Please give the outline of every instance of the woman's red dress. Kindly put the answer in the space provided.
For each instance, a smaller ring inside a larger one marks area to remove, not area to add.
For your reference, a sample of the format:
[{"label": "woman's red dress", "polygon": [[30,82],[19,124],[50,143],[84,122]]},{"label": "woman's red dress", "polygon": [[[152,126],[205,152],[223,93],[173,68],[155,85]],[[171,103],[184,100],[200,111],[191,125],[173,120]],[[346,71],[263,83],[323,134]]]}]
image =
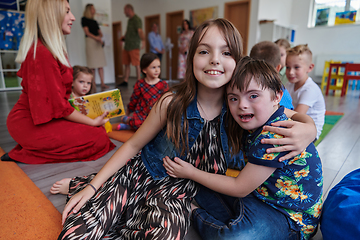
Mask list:
[{"label": "woman's red dress", "polygon": [[75,109],[69,104],[68,99],[71,92],[73,79],[72,74],[72,69],[61,64],[39,40],[36,52],[36,57],[34,60],[34,48],[30,49],[17,75],[22,78],[22,84],[23,89],[19,99],[9,114],[7,120],[7,127],[10,134],[17,143],[17,146],[9,152],[10,158],[20,162],[31,164],[54,163],[63,162],[86,161],[95,160],[104,155],[115,147],[107,135],[103,126],[95,127],[66,120],[64,117],[72,113]]}]

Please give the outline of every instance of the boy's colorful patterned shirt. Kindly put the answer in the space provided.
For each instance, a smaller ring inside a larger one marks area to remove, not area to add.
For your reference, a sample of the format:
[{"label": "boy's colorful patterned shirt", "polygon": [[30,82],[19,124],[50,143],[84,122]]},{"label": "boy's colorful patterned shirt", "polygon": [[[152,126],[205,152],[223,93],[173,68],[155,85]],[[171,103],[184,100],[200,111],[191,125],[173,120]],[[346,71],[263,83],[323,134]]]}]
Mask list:
[{"label": "boy's colorful patterned shirt", "polygon": [[[284,137],[271,132],[265,131],[264,132],[262,127],[244,137],[245,154],[249,163],[276,168],[277,168],[271,176],[253,192],[261,200],[282,212],[295,222],[301,231],[302,239],[308,239],[315,230],[319,220],[323,202],[322,197],[322,184],[323,184],[321,160],[315,147],[312,143],[300,154],[291,159],[280,162],[277,160],[282,156],[288,153],[266,153],[266,149],[273,147],[272,145],[261,144],[261,139],[278,138]],[[274,122],[286,120],[289,120],[284,113],[284,108],[280,107],[270,118],[265,125],[269,125]]]}]

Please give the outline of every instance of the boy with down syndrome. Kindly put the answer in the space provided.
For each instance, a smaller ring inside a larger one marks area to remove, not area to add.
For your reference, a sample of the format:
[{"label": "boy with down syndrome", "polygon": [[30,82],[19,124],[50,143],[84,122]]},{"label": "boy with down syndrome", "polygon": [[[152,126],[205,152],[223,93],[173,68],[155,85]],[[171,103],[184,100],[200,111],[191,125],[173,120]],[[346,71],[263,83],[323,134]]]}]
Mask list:
[{"label": "boy with down syndrome", "polygon": [[233,154],[242,149],[247,157],[247,164],[236,178],[209,173],[195,168],[190,164],[176,157],[173,162],[169,157],[164,158],[164,165],[169,175],[175,177],[191,179],[217,192],[235,197],[237,198],[223,196],[225,207],[234,214],[227,225],[200,209],[194,209],[194,224],[203,239],[256,239],[298,239],[308,239],[314,235],[319,221],[322,205],[322,173],[321,160],[312,142],[301,154],[282,162],[277,161],[286,153],[267,153],[266,150],[274,145],[259,144],[262,139],[283,137],[275,133],[263,130],[263,126],[279,121],[288,120],[284,112],[284,107],[279,107],[279,103],[282,96],[282,85],[275,69],[263,61],[244,57],[239,63],[231,80],[227,87],[227,104],[232,116],[229,120],[228,133],[229,143],[232,147]]}]

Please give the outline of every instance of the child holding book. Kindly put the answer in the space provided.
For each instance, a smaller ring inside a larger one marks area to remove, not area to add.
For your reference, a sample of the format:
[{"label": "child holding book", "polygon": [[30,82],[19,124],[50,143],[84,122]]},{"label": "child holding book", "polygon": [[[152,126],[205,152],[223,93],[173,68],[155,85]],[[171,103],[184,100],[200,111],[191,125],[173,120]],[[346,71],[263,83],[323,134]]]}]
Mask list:
[{"label": "child holding book", "polygon": [[287,152],[279,153],[267,153],[267,149],[274,146],[259,144],[264,139],[283,138],[274,132],[263,130],[263,126],[270,125],[275,122],[289,120],[284,113],[284,106],[279,107],[279,103],[282,96],[282,86],[276,70],[263,61],[244,57],[239,63],[231,80],[227,87],[227,104],[232,116],[229,120],[227,131],[232,153],[237,153],[241,148],[246,155],[248,163],[236,178],[209,173],[195,168],[190,164],[178,158],[172,160],[168,157],[164,157],[164,165],[169,175],[173,177],[191,179],[217,192],[235,197],[223,197],[225,207],[234,214],[230,223],[226,224],[214,218],[208,213],[200,209],[195,209],[193,213],[195,226],[203,239],[300,239],[308,239],[314,235],[319,222],[322,205],[322,172],[321,161],[315,147],[312,143],[300,154],[282,162],[277,161]]},{"label": "child holding book", "polygon": [[[87,95],[92,94],[94,89],[96,89],[94,79],[94,71],[91,69],[87,67],[77,65],[73,67],[73,77],[72,92],[69,98],[71,99],[74,98],[81,97]],[[108,120],[104,125],[104,129],[105,128],[107,133],[112,131],[112,126],[111,124]]]},{"label": "child holding book", "polygon": [[[225,84],[230,80],[237,61],[241,58],[242,45],[241,36],[233,25],[225,19],[216,19],[203,22],[196,30],[190,44],[185,81],[175,86],[157,101],[142,125],[129,140],[122,145],[97,174],[69,179],[64,179],[55,183],[51,189],[52,194],[60,193],[69,194],[69,200],[63,211],[63,220],[64,228],[58,239],[101,239],[105,237],[111,239],[183,239],[189,226],[190,204],[199,186],[192,181],[172,178],[167,175],[162,162],[163,156],[180,157],[203,170],[224,175],[227,166],[231,161],[225,130],[226,110],[224,103]],[[296,123],[292,126],[296,128],[302,142],[307,142],[307,134],[303,135],[305,130],[313,132],[313,124]],[[296,138],[291,137],[278,140],[267,140],[283,144],[297,152],[301,152],[303,143],[293,145]],[[274,128],[288,136],[287,129]],[[282,150],[282,146],[271,150]],[[302,126],[298,129],[295,125]]]},{"label": "child holding book", "polygon": [[314,142],[318,139],[322,131],[325,119],[325,111],[326,111],[324,98],[320,88],[312,79],[308,74],[313,70],[314,66],[312,62],[312,52],[307,45],[299,45],[287,50],[286,67],[286,75],[289,81],[286,85],[286,88],[290,94],[293,102],[294,110],[297,112],[307,114],[314,120],[317,130],[317,134]]},{"label": "child holding book", "polygon": [[72,93],[69,98],[72,98],[84,96],[93,93],[93,86],[94,76],[93,72],[90,68],[77,65],[73,67],[73,76]]},{"label": "child holding book", "polygon": [[[133,92],[130,99],[125,116],[121,118],[121,123],[115,126],[116,130],[126,130],[130,129],[137,130],[145,120],[154,104],[169,88],[167,83],[159,78],[161,71],[161,65],[159,57],[153,53],[146,53],[141,57],[140,64],[141,72],[146,76],[142,79],[138,80],[135,84]],[[133,112],[132,116],[129,115]]]},{"label": "child holding book", "polygon": [[50,1],[40,0],[27,0],[25,15],[26,20],[24,36],[21,40],[16,62],[21,63],[21,67],[17,74],[21,79],[22,93],[7,117],[7,127],[10,134],[18,144],[15,148],[1,158],[1,160],[14,160],[24,163],[37,164],[96,160],[114,148],[116,146],[110,141],[102,125],[109,120],[104,119],[106,113],[94,120],[73,109],[68,100],[72,90],[73,78],[73,71],[69,63],[67,53],[64,35],[70,34],[72,25],[75,18],[71,11],[67,0]]}]

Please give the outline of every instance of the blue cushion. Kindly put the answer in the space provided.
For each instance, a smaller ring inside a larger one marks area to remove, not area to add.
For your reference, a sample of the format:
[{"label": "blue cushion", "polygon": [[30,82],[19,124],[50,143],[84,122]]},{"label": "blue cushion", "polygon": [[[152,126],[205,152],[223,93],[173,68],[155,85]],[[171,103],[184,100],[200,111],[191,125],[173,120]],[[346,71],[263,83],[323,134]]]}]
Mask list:
[{"label": "blue cushion", "polygon": [[360,169],[357,169],[346,175],[336,186],[332,188],[324,203],[320,227],[324,240],[353,239],[360,239],[360,174]]}]

